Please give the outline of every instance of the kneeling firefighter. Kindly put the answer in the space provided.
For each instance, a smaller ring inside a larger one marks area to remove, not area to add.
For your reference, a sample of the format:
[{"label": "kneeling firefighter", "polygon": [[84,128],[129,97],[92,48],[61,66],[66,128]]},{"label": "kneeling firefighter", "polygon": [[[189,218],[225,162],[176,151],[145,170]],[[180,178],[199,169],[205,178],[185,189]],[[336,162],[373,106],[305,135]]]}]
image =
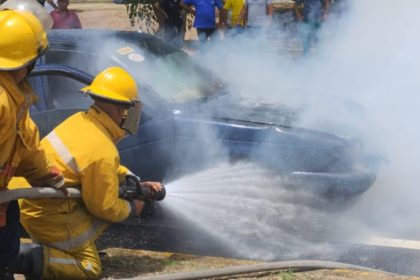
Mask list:
[{"label": "kneeling firefighter", "polygon": [[22,258],[19,273],[27,274],[33,272],[29,279],[96,279],[100,276],[102,269],[95,241],[110,223],[123,221],[130,216],[139,215],[144,205],[144,201],[128,194],[125,199],[121,197],[120,185],[126,182],[134,185],[134,189],[147,191],[149,199],[163,191],[163,186],[158,182],[142,182],[125,167],[121,165],[116,143],[128,133],[136,135],[142,110],[138,95],[136,82],[126,71],[118,67],[110,67],[97,75],[91,85],[80,90],[94,99],[94,104],[85,112],[76,113],[59,125],[40,142],[65,177],[65,187],[81,186],[81,198],[21,200],[21,223],[34,241],[42,245],[33,244],[31,251],[42,249],[41,270],[35,275],[36,263],[31,261],[31,253],[28,258]]},{"label": "kneeling firefighter", "polygon": [[[38,129],[29,115],[29,107],[37,99],[26,78],[33,68],[37,59],[48,48],[48,42],[46,32],[52,25],[51,18],[42,6],[35,1],[10,0],[0,5],[0,194],[5,191],[12,176],[21,176],[25,178],[34,186],[47,186],[61,188],[65,182],[61,173],[48,159],[44,150],[40,145]],[[17,201],[12,201],[5,203],[0,203],[0,279],[13,279],[13,267],[20,250],[25,250],[25,246],[20,244],[19,227],[19,209]]]}]

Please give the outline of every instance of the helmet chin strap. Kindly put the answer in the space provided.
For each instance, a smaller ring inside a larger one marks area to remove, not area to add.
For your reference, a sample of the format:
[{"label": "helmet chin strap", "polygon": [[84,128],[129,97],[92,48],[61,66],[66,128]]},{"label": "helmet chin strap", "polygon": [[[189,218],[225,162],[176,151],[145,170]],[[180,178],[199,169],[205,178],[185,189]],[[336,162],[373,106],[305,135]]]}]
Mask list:
[{"label": "helmet chin strap", "polygon": [[31,63],[27,66],[27,69],[28,75],[31,73],[35,66],[35,61]]}]

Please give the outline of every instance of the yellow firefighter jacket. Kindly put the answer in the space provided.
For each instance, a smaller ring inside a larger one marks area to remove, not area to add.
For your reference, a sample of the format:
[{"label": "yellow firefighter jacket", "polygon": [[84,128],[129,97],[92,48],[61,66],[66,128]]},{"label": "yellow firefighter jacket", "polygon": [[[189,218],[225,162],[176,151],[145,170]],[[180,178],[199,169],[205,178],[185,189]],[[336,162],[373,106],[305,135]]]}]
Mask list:
[{"label": "yellow firefighter jacket", "polygon": [[[17,85],[12,76],[7,72],[0,72],[0,191],[5,190],[12,176],[24,176],[33,186],[45,185],[49,185],[59,176],[59,172],[52,167],[47,159],[46,155],[39,142],[39,131],[29,115],[29,107],[36,98],[26,80],[19,85]],[[5,212],[8,203],[0,204],[0,226],[4,225]]]},{"label": "yellow firefighter jacket", "polygon": [[128,201],[119,198],[118,189],[119,184],[129,172],[127,168],[121,166],[118,151],[115,145],[126,133],[104,112],[93,106],[86,112],[77,113],[70,117],[57,127],[40,142],[66,179],[66,186],[81,186],[82,199],[66,199],[22,200],[21,205],[21,222],[34,240],[54,248],[70,252],[79,250],[98,237],[110,222],[117,222],[122,221],[128,217],[131,211],[131,207]]}]

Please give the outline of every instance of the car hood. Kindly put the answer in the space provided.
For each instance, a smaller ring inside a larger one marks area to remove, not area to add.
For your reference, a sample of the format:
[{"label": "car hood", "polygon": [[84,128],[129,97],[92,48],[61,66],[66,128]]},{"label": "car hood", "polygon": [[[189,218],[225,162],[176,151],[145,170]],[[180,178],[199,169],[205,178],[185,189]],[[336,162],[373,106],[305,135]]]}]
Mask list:
[{"label": "car hood", "polygon": [[304,100],[300,102],[284,103],[266,103],[258,100],[246,99],[226,93],[214,96],[197,106],[193,106],[199,115],[208,118],[228,120],[232,121],[284,127],[291,127],[321,132],[331,134],[347,140],[359,139],[363,138],[362,133],[355,124],[363,122],[364,116],[364,108],[357,103],[351,100],[328,97],[328,101],[312,105]]},{"label": "car hood", "polygon": [[273,104],[263,103],[255,100],[243,99],[237,98],[227,94],[208,100],[196,108],[202,117],[210,117],[212,118],[259,124],[264,124],[277,126],[290,127],[296,125],[298,122],[299,113],[301,109],[292,108],[282,104]]}]

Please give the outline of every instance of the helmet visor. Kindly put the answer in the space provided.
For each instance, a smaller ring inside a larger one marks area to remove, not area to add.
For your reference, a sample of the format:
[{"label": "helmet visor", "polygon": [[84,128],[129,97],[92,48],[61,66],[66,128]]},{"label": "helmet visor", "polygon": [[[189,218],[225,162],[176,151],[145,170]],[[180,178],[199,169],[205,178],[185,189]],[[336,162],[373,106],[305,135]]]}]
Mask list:
[{"label": "helmet visor", "polygon": [[131,135],[135,135],[138,133],[139,123],[140,125],[141,115],[142,105],[140,101],[136,101],[133,106],[129,107],[126,111],[126,115],[122,123],[121,128],[125,130]]}]

